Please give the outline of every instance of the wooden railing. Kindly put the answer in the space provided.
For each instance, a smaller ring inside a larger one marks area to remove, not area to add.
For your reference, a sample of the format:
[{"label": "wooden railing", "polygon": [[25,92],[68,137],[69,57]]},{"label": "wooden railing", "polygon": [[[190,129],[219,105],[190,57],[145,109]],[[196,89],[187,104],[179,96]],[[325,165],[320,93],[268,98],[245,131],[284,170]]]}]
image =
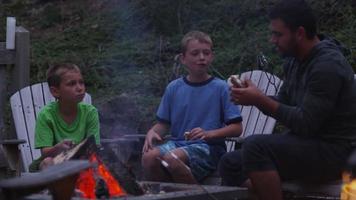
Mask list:
[{"label": "wooden railing", "polygon": [[[19,140],[6,140],[10,138],[15,138],[15,131],[9,131],[5,132],[5,125],[4,121],[5,117],[5,109],[9,100],[9,96],[19,89],[29,85],[30,81],[30,36],[29,31],[24,28],[20,26],[15,28],[15,48],[10,50],[11,49],[6,49],[6,42],[0,42],[0,155],[0,167],[8,167],[13,170],[19,171],[19,156],[18,149],[17,145],[23,142]],[[13,130],[15,128],[9,127]]]},{"label": "wooden railing", "polygon": [[15,50],[9,50],[5,48],[6,44],[5,42],[0,42],[0,133],[4,128],[4,119],[6,102],[11,94],[23,87],[28,86],[30,82],[30,35],[29,31],[24,28],[20,26],[16,27],[15,38]]}]

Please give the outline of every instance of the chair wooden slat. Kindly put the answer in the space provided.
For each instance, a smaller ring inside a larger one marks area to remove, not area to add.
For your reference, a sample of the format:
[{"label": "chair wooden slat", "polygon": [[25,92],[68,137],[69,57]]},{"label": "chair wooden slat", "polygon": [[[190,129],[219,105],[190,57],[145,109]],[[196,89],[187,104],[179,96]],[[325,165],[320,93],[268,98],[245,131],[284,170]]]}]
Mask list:
[{"label": "chair wooden slat", "polygon": [[[245,138],[252,135],[259,134],[271,134],[275,125],[276,121],[272,118],[265,115],[257,108],[253,106],[241,106],[241,115],[243,119],[242,123],[243,127],[243,132],[240,137],[234,138],[226,141],[227,151],[233,151],[236,147],[236,142],[240,142]],[[281,84],[281,80],[278,77],[263,71],[257,70],[249,71],[241,74],[241,79],[249,79],[263,92],[268,95],[275,95]]]},{"label": "chair wooden slat", "polygon": [[[262,132],[264,134],[272,134],[274,128],[276,123],[276,120],[273,118],[268,116]],[[276,84],[277,88],[278,92],[281,86],[282,86],[283,82],[282,80],[279,80],[278,84]],[[273,89],[272,88],[274,94],[275,92],[276,94],[274,87]],[[272,93],[268,93],[268,95],[273,95]]]},{"label": "chair wooden slat", "polygon": [[42,84],[40,83],[39,83],[31,86],[31,87],[33,94],[33,102],[36,115],[36,120],[38,115],[38,114],[42,108],[45,104],[44,100],[44,96],[42,88]]},{"label": "chair wooden slat", "polygon": [[92,100],[90,95],[87,93],[86,93],[84,97],[83,102],[88,104],[92,104]]},{"label": "chair wooden slat", "polygon": [[55,101],[55,99],[51,94],[49,89],[48,84],[47,82],[43,82],[42,84],[44,97],[45,105],[51,102]]},{"label": "chair wooden slat", "polygon": [[[251,135],[254,135],[255,133],[254,131],[259,118],[261,113],[255,106],[251,107],[250,115],[248,117],[248,121],[244,128],[244,132],[243,137],[245,138]],[[253,81],[260,90],[264,92],[268,86],[269,82],[262,78],[263,76],[263,72],[261,71],[254,71],[252,72],[251,81]],[[244,117],[246,116],[242,116],[244,120]]]},{"label": "chair wooden slat", "polygon": [[[254,134],[271,134],[275,125],[276,121],[275,119],[266,115],[261,112],[259,114],[258,120],[255,126]],[[271,74],[267,73],[263,73],[261,82],[266,85],[264,92],[267,95],[275,95],[279,89],[280,83],[281,85],[281,80],[277,77]]]},{"label": "chair wooden slat", "polygon": [[[25,118],[23,110],[23,106],[21,101],[20,92],[17,92],[13,95],[12,95],[10,99],[13,118],[17,136],[18,139],[22,139],[26,141],[28,141],[27,133],[27,129],[25,123]],[[20,144],[19,147],[21,154],[23,165],[24,166],[28,166],[27,162],[28,163],[32,162],[32,156],[29,143],[27,142],[28,143]],[[24,167],[26,172],[27,171],[28,171],[26,167]]]},{"label": "chair wooden slat", "polygon": [[[36,121],[34,108],[33,103],[31,87],[26,87],[22,89],[21,88],[20,93],[23,107],[24,111],[25,120],[25,124],[27,128],[27,141],[30,146],[31,154],[33,159],[40,157],[40,153],[39,150],[35,149],[34,146],[34,137],[35,121]],[[25,163],[28,165],[24,167],[27,167],[31,163]]]}]

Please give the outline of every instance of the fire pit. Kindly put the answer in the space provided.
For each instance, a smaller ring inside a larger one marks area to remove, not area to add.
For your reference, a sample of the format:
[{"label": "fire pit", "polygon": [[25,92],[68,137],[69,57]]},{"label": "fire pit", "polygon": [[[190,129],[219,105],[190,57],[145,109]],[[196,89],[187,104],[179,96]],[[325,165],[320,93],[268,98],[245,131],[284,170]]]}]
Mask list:
[{"label": "fire pit", "polygon": [[[139,196],[129,196],[118,198],[111,198],[113,199],[122,200],[120,199],[131,200],[218,200],[238,200],[249,199],[249,192],[244,188],[233,187],[217,186],[196,185],[182,184],[169,183],[153,182],[140,182],[139,184],[146,190],[146,194]],[[51,199],[49,195],[39,194],[26,197],[27,200]],[[74,196],[73,200],[83,198],[75,198]]]},{"label": "fire pit", "polygon": [[[124,156],[117,155],[111,148],[96,149],[94,137],[90,137],[71,149],[60,154],[53,159],[55,163],[65,163],[73,159],[87,159],[94,167],[80,171],[75,183],[75,187],[78,194],[71,199],[126,199],[131,200],[170,199],[182,199],[189,200],[210,199],[214,200],[219,199],[248,199],[250,193],[244,188],[217,186],[195,185],[155,182],[137,181],[136,177]],[[54,198],[53,194],[46,194],[42,193],[24,197],[24,199],[50,199]],[[69,185],[65,181],[59,185]],[[53,174],[58,174],[57,170],[53,171],[51,170]],[[123,143],[127,144],[129,140],[125,140]],[[59,167],[59,164],[52,167]],[[43,175],[46,170],[40,173]],[[66,198],[70,199],[70,196]]]},{"label": "fire pit", "polygon": [[246,188],[242,188],[221,186],[194,185],[184,184],[169,183],[151,182],[141,182],[142,187],[147,189],[147,193],[145,195],[133,198],[138,200],[169,199],[180,200],[178,199],[191,200],[212,200],[219,199],[223,200],[244,199],[249,199],[249,193]]}]

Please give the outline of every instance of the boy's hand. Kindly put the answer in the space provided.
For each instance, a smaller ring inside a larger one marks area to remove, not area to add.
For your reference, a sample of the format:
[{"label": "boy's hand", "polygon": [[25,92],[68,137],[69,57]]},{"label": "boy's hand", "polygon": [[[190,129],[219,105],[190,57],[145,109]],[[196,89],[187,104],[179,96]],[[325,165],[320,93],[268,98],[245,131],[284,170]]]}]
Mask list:
[{"label": "boy's hand", "polygon": [[195,140],[200,139],[204,140],[206,136],[206,134],[207,134],[205,130],[199,127],[195,128],[194,128],[189,132],[191,133],[187,135],[187,140]]},{"label": "boy's hand", "polygon": [[41,149],[42,156],[47,157],[53,157],[66,150],[70,149],[74,144],[71,140],[66,139],[61,142],[55,145],[56,146],[49,147],[45,147]]},{"label": "boy's hand", "polygon": [[143,153],[148,151],[152,149],[154,145],[153,146],[153,142],[162,142],[163,140],[161,136],[157,132],[152,129],[150,129],[146,135],[144,144],[142,152],[143,152]]},{"label": "boy's hand", "polygon": [[54,147],[56,154],[58,154],[73,147],[74,143],[70,140],[66,139],[61,142],[55,145]]}]

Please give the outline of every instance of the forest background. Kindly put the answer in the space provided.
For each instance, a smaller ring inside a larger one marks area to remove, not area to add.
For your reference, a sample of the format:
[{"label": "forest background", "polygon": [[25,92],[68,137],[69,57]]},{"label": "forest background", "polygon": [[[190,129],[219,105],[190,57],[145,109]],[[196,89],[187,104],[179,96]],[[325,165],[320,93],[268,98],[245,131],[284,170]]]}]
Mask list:
[{"label": "forest background", "polygon": [[[258,68],[256,57],[262,53],[268,58],[269,66],[264,69],[281,77],[281,60],[272,45],[268,43],[270,33],[268,26],[267,11],[277,1],[274,0],[123,0],[0,0],[0,41],[5,39],[6,16],[14,16],[17,20],[17,25],[21,25],[30,31],[31,41],[31,83],[45,81],[45,72],[50,64],[61,62],[71,62],[80,66],[83,72],[88,92],[92,95],[95,105],[99,108],[101,119],[104,124],[108,121],[121,124],[117,130],[144,133],[150,127],[155,118],[155,112],[167,83],[178,76],[185,73],[184,68],[178,67],[174,59],[180,50],[180,40],[185,33],[191,30],[200,30],[210,34],[214,42],[215,61],[211,67],[211,73],[216,76],[225,79],[230,75]],[[356,0],[307,0],[315,11],[319,22],[319,32],[332,36],[344,44],[347,49],[347,58],[356,70]],[[106,132],[114,132],[111,128]]]}]

